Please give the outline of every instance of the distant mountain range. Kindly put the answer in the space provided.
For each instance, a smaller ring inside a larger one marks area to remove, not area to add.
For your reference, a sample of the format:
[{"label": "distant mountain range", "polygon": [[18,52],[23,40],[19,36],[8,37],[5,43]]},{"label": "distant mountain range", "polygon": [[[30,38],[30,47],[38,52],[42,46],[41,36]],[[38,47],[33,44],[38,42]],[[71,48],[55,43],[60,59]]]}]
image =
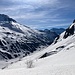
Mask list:
[{"label": "distant mountain range", "polygon": [[58,34],[59,35],[66,30],[63,28],[53,28],[50,30]]}]

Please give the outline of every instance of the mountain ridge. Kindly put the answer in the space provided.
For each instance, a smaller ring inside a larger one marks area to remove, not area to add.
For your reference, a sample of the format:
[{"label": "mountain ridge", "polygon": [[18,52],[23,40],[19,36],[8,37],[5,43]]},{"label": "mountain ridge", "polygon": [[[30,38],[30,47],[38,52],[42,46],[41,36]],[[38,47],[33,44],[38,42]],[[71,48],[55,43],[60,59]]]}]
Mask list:
[{"label": "mountain ridge", "polygon": [[48,39],[46,33],[43,33],[36,30],[34,30],[26,26],[20,24],[16,21],[11,18],[10,18],[6,15],[2,14],[2,16],[0,13],[0,60],[4,60],[5,58],[5,60],[12,59],[19,57],[23,57],[29,54],[34,51],[38,48],[42,47],[47,46],[52,43],[54,39],[53,38],[57,37],[57,34],[51,33],[53,34],[50,38],[50,35]]}]

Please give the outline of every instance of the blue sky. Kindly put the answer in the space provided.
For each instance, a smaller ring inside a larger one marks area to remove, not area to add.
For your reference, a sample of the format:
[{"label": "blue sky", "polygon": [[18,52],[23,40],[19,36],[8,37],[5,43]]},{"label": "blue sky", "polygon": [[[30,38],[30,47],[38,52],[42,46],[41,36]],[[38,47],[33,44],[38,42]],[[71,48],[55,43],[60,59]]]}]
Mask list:
[{"label": "blue sky", "polygon": [[75,0],[0,0],[0,12],[1,14],[5,14],[8,15],[16,20],[20,23],[24,25],[26,25],[32,28],[39,29],[48,29],[57,27],[55,28],[61,28],[61,27],[65,28],[68,27],[72,22],[74,18],[75,20]]}]

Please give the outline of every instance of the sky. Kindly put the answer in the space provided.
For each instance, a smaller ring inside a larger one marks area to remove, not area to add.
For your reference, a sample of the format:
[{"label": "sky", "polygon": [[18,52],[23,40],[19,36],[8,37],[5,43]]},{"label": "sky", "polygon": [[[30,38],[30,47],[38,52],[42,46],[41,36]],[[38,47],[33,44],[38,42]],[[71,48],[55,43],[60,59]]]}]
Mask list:
[{"label": "sky", "polygon": [[75,0],[0,0],[0,14],[5,14],[14,19],[21,24],[26,25],[34,29],[44,29],[59,28],[67,28],[72,22],[75,18]]}]

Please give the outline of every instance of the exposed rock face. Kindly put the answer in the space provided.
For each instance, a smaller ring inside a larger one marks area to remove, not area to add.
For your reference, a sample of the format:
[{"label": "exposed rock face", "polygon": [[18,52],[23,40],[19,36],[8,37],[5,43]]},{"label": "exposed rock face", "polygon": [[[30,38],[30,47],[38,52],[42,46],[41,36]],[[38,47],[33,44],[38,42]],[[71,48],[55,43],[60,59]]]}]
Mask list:
[{"label": "exposed rock face", "polygon": [[75,26],[74,22],[75,24],[75,20],[74,20],[72,25],[68,28],[66,30],[65,34],[63,38],[67,38],[69,36],[74,34]]},{"label": "exposed rock face", "polygon": [[75,19],[74,18],[73,23],[75,23]]},{"label": "exposed rock face", "polygon": [[9,22],[14,21],[12,22],[16,22],[14,19],[10,18],[6,15],[4,14],[0,14],[0,22],[5,22],[5,21]]},{"label": "exposed rock face", "polygon": [[59,41],[63,39],[65,39],[69,36],[73,35],[75,32],[75,21],[74,19],[73,24],[70,25],[64,32],[59,35],[57,36],[59,37],[56,37],[53,43],[54,44],[55,44]]}]

